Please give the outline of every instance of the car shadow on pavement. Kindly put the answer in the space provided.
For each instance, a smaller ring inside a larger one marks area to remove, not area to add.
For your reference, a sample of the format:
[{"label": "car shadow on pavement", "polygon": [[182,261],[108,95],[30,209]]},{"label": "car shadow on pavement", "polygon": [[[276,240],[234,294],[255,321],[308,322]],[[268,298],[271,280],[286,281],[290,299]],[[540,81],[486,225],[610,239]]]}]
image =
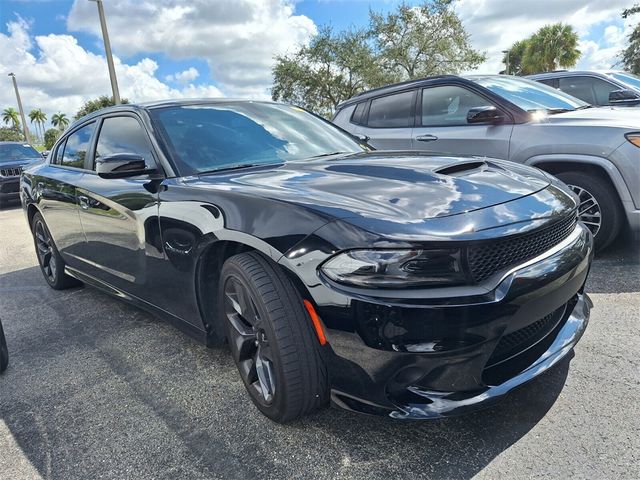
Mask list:
[{"label": "car shadow on pavement", "polygon": [[617,240],[603,251],[596,254],[589,276],[586,287],[587,293],[619,293],[640,292],[640,233],[634,235],[628,231],[622,233]]},{"label": "car shadow on pavement", "polygon": [[389,478],[411,477],[470,478],[527,433],[542,419],[561,393],[569,371],[569,359],[513,393],[506,400],[492,408],[465,416],[425,422],[404,422],[328,409],[289,425],[277,425],[259,414],[249,400],[226,349],[207,349],[166,323],[88,287],[56,292],[47,287],[37,267],[0,274],[0,310],[10,350],[10,369],[0,377],[0,448],[5,448],[0,464],[12,479],[12,469],[28,463],[44,478],[162,478]]}]

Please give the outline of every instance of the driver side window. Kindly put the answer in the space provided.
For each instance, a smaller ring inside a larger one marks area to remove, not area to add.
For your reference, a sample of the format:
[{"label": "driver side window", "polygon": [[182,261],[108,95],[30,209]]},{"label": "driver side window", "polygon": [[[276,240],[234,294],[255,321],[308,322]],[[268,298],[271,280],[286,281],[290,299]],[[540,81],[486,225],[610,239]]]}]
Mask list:
[{"label": "driver side window", "polygon": [[104,119],[100,130],[96,148],[94,163],[94,171],[95,169],[95,159],[102,156],[106,156],[118,153],[132,153],[142,156],[148,166],[153,166],[155,163],[151,152],[151,148],[146,133],[141,125],[135,118],[127,116],[120,117],[108,117]]},{"label": "driver side window", "polygon": [[473,92],[462,87],[456,86],[436,86],[429,88],[422,89],[421,116],[421,122],[422,126],[455,126],[468,125],[467,120],[467,113],[473,108],[492,105],[488,100]]}]

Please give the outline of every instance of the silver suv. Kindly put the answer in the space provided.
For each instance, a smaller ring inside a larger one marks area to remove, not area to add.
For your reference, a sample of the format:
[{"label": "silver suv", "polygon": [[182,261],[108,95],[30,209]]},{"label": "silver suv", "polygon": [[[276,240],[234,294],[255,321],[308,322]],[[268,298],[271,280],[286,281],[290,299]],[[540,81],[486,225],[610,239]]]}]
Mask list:
[{"label": "silver suv", "polygon": [[615,70],[605,71],[569,71],[563,70],[532,75],[525,77],[561,90],[594,106],[640,106],[640,77],[628,72]]},{"label": "silver suv", "polygon": [[558,177],[571,187],[580,199],[580,218],[594,234],[596,247],[601,249],[612,242],[626,222],[636,232],[640,231],[640,117],[636,108],[596,108],[559,90],[525,79],[501,75],[464,77],[444,76],[392,85],[361,94],[341,104],[333,122],[379,149],[408,149],[444,153],[496,157],[536,166]]}]

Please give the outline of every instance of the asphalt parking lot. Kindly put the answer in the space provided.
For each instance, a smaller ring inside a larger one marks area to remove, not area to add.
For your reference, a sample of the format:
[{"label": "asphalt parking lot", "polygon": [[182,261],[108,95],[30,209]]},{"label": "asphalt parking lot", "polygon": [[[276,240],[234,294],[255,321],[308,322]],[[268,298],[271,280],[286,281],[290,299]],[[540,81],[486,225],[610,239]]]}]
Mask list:
[{"label": "asphalt parking lot", "polygon": [[164,322],[88,287],[59,292],[50,290],[41,276],[24,216],[19,206],[0,210],[0,312],[11,356],[9,369],[0,378],[0,479],[177,478],[348,478],[361,479],[420,478],[640,478],[640,250],[630,238],[623,239],[596,260],[587,289],[595,304],[591,321],[574,357],[515,392],[497,407],[463,417],[419,423],[402,423],[329,409],[287,426],[276,425],[259,414],[248,399],[232,362],[225,350],[204,347]]}]

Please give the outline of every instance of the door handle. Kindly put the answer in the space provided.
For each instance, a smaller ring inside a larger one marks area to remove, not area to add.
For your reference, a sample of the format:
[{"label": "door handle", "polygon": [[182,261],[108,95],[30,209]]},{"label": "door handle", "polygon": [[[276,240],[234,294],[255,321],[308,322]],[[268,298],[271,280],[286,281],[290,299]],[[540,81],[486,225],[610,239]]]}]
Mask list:
[{"label": "door handle", "polygon": [[79,196],[78,197],[79,203],[81,208],[86,209],[84,210],[89,209],[89,198],[83,195]]},{"label": "door handle", "polygon": [[429,142],[438,140],[438,137],[434,135],[428,134],[424,134],[426,135],[420,135],[416,137],[416,140],[422,142]]}]

